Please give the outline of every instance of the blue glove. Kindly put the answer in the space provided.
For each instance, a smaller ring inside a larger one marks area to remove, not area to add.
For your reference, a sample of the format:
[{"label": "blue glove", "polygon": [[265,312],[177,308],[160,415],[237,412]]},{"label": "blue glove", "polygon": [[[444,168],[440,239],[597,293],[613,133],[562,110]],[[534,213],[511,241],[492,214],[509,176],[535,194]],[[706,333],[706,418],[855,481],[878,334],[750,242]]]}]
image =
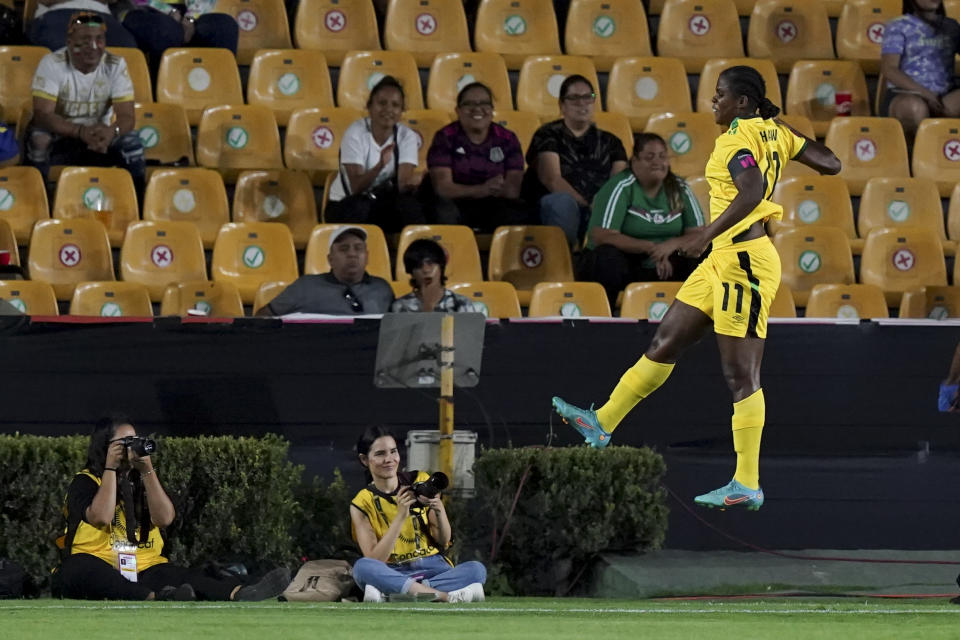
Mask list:
[{"label": "blue glove", "polygon": [[945,383],[941,383],[939,388],[938,409],[941,412],[949,412],[960,388],[960,384],[949,385]]}]

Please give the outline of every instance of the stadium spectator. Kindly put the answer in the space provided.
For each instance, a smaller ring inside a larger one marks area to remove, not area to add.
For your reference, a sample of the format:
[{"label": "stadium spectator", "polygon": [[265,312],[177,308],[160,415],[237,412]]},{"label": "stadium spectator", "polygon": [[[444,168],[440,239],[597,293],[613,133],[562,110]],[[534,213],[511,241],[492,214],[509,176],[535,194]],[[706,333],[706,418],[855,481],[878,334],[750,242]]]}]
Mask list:
[{"label": "stadium spectator", "polygon": [[395,438],[385,427],[371,426],[366,429],[357,442],[357,454],[366,471],[368,485],[356,494],[349,507],[353,537],[363,555],[353,566],[353,578],[364,591],[364,601],[383,602],[389,594],[420,594],[447,602],[468,602],[484,600],[483,584],[486,578],[486,568],[479,562],[471,561],[455,566],[443,555],[451,540],[451,526],[439,492],[432,498],[416,495],[410,485],[430,478],[426,472],[420,471],[416,474],[398,474],[400,458]]},{"label": "stadium spectator", "polygon": [[216,3],[205,0],[188,0],[184,3],[176,0],[130,0],[122,15],[123,24],[135,38],[138,46],[147,54],[154,68],[158,68],[164,50],[173,47],[212,47],[228,49],[236,55],[239,31],[238,24],[233,16],[223,13],[210,13]]},{"label": "stadium spectator", "polygon": [[541,223],[562,227],[571,246],[575,247],[585,231],[594,195],[608,179],[625,169],[627,165],[626,152],[620,140],[611,133],[598,129],[592,120],[596,101],[594,88],[588,79],[580,75],[570,75],[561,84],[559,102],[562,118],[541,126],[534,135],[527,153],[528,168],[524,177],[522,192],[526,202],[537,203]]},{"label": "stadium spectator", "polygon": [[938,408],[940,412],[960,412],[960,344],[958,342],[947,378],[941,383],[939,392],[938,403]]},{"label": "stadium spectator", "polygon": [[127,440],[138,435],[126,417],[115,415],[99,419],[90,437],[86,467],[75,475],[67,491],[64,507],[67,523],[64,545],[65,556],[54,580],[54,594],[64,598],[126,600],[192,600],[196,599],[249,601],[276,598],[289,584],[289,570],[280,567],[268,573],[257,583],[245,587],[237,579],[209,577],[204,571],[173,565],[163,554],[164,540],[161,531],[175,520],[175,508],[159,480],[148,451]]},{"label": "stadium spectator", "polygon": [[631,282],[666,280],[684,280],[696,265],[696,260],[675,254],[680,236],[705,225],[704,215],[696,198],[684,181],[672,173],[665,143],[658,134],[642,133],[636,136],[634,151],[628,168],[611,178],[596,194],[586,236],[586,249],[581,255],[578,267],[578,279],[598,282],[603,285],[613,306],[620,291]]},{"label": "stadium spectator", "polygon": [[77,12],[81,11],[98,15],[107,29],[106,45],[112,47],[137,47],[136,40],[111,13],[112,0],[39,0],[30,29],[29,40],[33,45],[44,46],[54,51],[64,48],[69,24]]},{"label": "stadium spectator", "polygon": [[458,94],[456,112],[459,119],[436,132],[427,156],[429,179],[424,182],[422,191],[426,200],[431,201],[436,222],[444,224],[464,224],[490,234],[497,226],[529,223],[529,213],[525,204],[519,200],[523,171],[523,156],[519,141],[514,133],[492,121],[493,97],[489,88],[480,82],[465,85]]},{"label": "stadium spectator", "polygon": [[955,80],[954,55],[960,52],[960,23],[946,16],[942,0],[903,0],[903,15],[889,21],[884,29],[881,60],[881,72],[886,81],[886,93],[878,115],[896,117],[902,124],[908,140],[912,140],[921,121],[929,117],[960,117],[960,91]]},{"label": "stadium spectator", "polygon": [[404,252],[403,260],[406,271],[411,275],[410,283],[414,291],[392,302],[391,312],[416,312],[425,311],[448,312],[478,312],[471,300],[444,287],[447,279],[445,273],[447,257],[443,247],[431,239],[421,238],[412,242]]},{"label": "stadium spectator", "polygon": [[77,12],[72,15],[66,29],[68,46],[43,56],[33,78],[33,116],[26,133],[27,163],[37,167],[46,179],[51,164],[90,166],[121,166],[130,172],[138,191],[142,195],[144,186],[145,164],[143,148],[135,127],[134,91],[124,58],[105,52],[107,25],[101,13]]},{"label": "stadium spectator", "polygon": [[327,221],[354,224],[377,224],[386,231],[398,231],[408,224],[417,224],[426,222],[421,204],[416,194],[422,176],[414,172],[418,163],[417,133],[398,121],[404,109],[404,92],[399,82],[393,76],[385,76],[372,88],[367,104],[368,116],[351,124],[344,133],[341,141],[339,175],[331,184],[325,215]]},{"label": "stadium spectator", "polygon": [[258,311],[258,315],[283,315],[293,313],[308,313],[338,315],[380,314],[387,312],[394,297],[390,284],[381,278],[369,275],[366,271],[368,260],[365,231],[357,227],[344,226],[331,233],[328,258],[331,271],[321,274],[310,274],[301,276],[269,303]]}]

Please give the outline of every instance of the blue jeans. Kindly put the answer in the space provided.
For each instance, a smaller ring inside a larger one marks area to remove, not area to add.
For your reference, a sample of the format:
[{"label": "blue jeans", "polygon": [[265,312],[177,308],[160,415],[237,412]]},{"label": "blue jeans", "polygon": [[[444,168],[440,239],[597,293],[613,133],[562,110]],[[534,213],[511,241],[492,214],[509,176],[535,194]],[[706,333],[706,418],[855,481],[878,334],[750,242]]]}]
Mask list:
[{"label": "blue jeans", "polygon": [[474,583],[484,583],[486,578],[486,569],[480,562],[472,561],[464,562],[452,568],[441,555],[437,554],[398,565],[390,564],[370,558],[361,558],[353,565],[353,578],[362,590],[368,583],[384,593],[407,593],[413,581],[419,581],[426,586],[442,592],[450,592]]},{"label": "blue jeans", "polygon": [[588,207],[581,207],[570,194],[559,192],[554,192],[541,197],[539,201],[539,212],[541,223],[545,225],[552,225],[560,227],[564,232],[571,247],[576,246],[586,230],[591,212]]}]

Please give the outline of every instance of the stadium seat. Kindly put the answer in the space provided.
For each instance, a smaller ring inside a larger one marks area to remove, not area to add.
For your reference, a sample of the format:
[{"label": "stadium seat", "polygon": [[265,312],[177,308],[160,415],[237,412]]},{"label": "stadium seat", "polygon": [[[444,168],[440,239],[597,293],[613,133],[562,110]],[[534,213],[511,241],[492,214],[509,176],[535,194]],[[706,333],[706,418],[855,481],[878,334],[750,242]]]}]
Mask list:
[{"label": "stadium seat", "polygon": [[747,38],[747,47],[750,57],[771,59],[779,73],[788,73],[797,60],[830,59],[835,58],[829,19],[824,6],[818,2],[806,0],[757,0],[750,17]]},{"label": "stadium seat", "polygon": [[400,298],[412,292],[413,290],[412,286],[409,280],[402,281],[389,281],[395,298]]},{"label": "stadium seat", "polygon": [[856,61],[863,69],[865,73],[874,74],[879,73],[881,50],[885,23],[902,14],[902,0],[845,0],[837,25],[836,40],[837,58]]},{"label": "stadium seat", "polygon": [[777,233],[773,240],[781,259],[782,269],[782,282],[790,286],[795,302],[800,306],[805,306],[811,289],[817,284],[851,284],[855,282],[854,267],[849,241],[843,231],[835,227],[821,226],[807,226],[798,228],[786,228]]},{"label": "stadium seat", "polygon": [[418,166],[416,171],[423,172],[427,171],[426,157],[436,132],[456,119],[456,115],[443,111],[424,109],[411,109],[404,112],[400,121],[416,133],[418,145]]},{"label": "stadium seat", "polygon": [[228,183],[233,182],[239,172],[245,169],[279,169],[283,167],[278,129],[272,111],[266,107],[251,105],[223,105],[205,110],[198,129],[196,140],[196,155],[198,165],[218,170]]},{"label": "stadium seat", "polygon": [[866,237],[860,268],[860,283],[878,285],[885,293],[888,306],[898,305],[904,291],[913,290],[925,286],[942,286],[947,284],[946,268],[942,246],[935,232],[928,229],[899,227],[875,229]]},{"label": "stadium seat", "polygon": [[644,131],[650,114],[674,111],[685,112],[691,109],[691,95],[683,62],[679,58],[659,57],[633,57],[616,60],[609,75],[606,98],[607,110],[621,113],[629,117],[634,132]]},{"label": "stadium seat", "polygon": [[491,281],[508,281],[515,287],[521,306],[529,306],[532,288],[540,282],[566,282],[574,280],[573,270],[569,247],[563,232],[559,227],[542,225],[504,226],[496,228],[491,243],[488,261],[488,276]]},{"label": "stadium seat", "polygon": [[250,65],[256,52],[261,49],[288,49],[292,47],[289,24],[284,0],[217,0],[213,8],[213,12],[229,14],[234,17],[239,27],[239,33],[237,49],[237,62],[242,65]]},{"label": "stadium seat", "polygon": [[866,238],[874,228],[912,226],[931,230],[936,233],[948,255],[953,255],[955,246],[954,242],[946,240],[943,213],[936,183],[929,178],[890,178],[876,177],[869,180],[865,187],[861,198],[858,215],[858,230],[861,237]]},{"label": "stadium seat", "polygon": [[920,123],[915,138],[912,155],[912,165],[913,175],[920,176],[934,180],[939,190],[940,197],[949,198],[953,189],[960,179],[960,119],[938,118],[927,118]]},{"label": "stadium seat", "polygon": [[869,284],[820,284],[815,286],[811,292],[806,306],[805,317],[814,318],[865,319],[890,317],[883,291],[879,287]]},{"label": "stadium seat", "polygon": [[503,59],[499,54],[486,52],[441,53],[435,57],[431,67],[427,89],[427,104],[429,108],[453,113],[457,105],[456,98],[460,90],[469,83],[481,82],[491,89],[495,110],[512,110],[514,106],[510,82],[507,69]]},{"label": "stadium seat", "polygon": [[252,304],[257,291],[263,282],[276,281],[292,282],[299,276],[293,239],[288,227],[280,223],[266,222],[226,223],[221,229],[214,247],[211,270],[213,280],[232,282],[238,289],[245,304]]},{"label": "stadium seat", "polygon": [[789,286],[781,282],[770,308],[769,315],[770,318],[797,318],[796,307],[792,291]]},{"label": "stadium seat", "polygon": [[605,291],[601,285],[595,282],[542,282],[534,286],[528,311],[529,317],[550,317],[555,316],[572,317],[611,317],[610,305]]},{"label": "stadium seat", "polygon": [[261,283],[256,292],[252,306],[252,311],[255,316],[261,308],[262,308],[270,302],[292,282],[284,281],[270,281]]},{"label": "stadium seat", "polygon": [[522,314],[516,291],[509,282],[497,281],[476,281],[474,282],[455,283],[448,286],[451,290],[470,299],[483,315],[490,318],[520,318]]},{"label": "stadium seat", "polygon": [[578,56],[550,55],[528,56],[520,69],[516,98],[518,110],[536,113],[543,120],[552,120],[560,117],[559,99],[561,86],[566,77],[577,74],[584,76],[590,81],[597,95],[596,110],[600,111],[601,107],[598,76],[592,62],[589,58]]},{"label": "stadium seat", "polygon": [[467,52],[471,51],[467,21],[462,0],[390,0],[385,20],[383,37],[385,46],[388,50],[408,51],[413,53],[419,67],[424,68],[430,67],[436,55],[452,52]]},{"label": "stadium seat", "polygon": [[243,304],[238,291],[232,283],[200,280],[188,282],[181,282],[168,286],[164,292],[160,308],[160,316],[185,316],[194,315],[221,318],[240,317],[244,315]]},{"label": "stadium seat", "polygon": [[232,221],[237,222],[279,222],[289,227],[293,236],[294,244],[297,249],[304,249],[314,227],[318,222],[316,203],[312,185],[308,176],[304,173],[292,170],[257,170],[241,172],[237,182],[233,200],[233,212]]},{"label": "stadium seat", "polygon": [[338,173],[331,173],[326,176],[323,187],[322,186],[323,191],[320,209],[320,222],[325,223],[325,211],[330,195],[330,190],[333,180],[338,179]]},{"label": "stadium seat", "polygon": [[26,315],[35,316],[55,316],[59,315],[56,296],[51,285],[46,282],[35,280],[0,280],[0,300],[4,300]]},{"label": "stadium seat", "polygon": [[956,19],[960,19],[960,0],[944,0],[943,3],[945,11],[947,16]]},{"label": "stadium seat", "polygon": [[705,177],[701,175],[699,176],[686,177],[685,180],[696,198],[707,220],[709,221],[710,211],[709,185]]},{"label": "stadium seat", "polygon": [[673,302],[682,282],[635,282],[628,285],[624,291],[619,317],[661,321]]},{"label": "stadium seat", "polygon": [[845,179],[853,196],[861,195],[867,180],[874,176],[895,177],[910,177],[906,144],[902,127],[899,121],[893,118],[869,117],[843,117],[832,120],[827,132],[825,143],[839,158],[842,164],[840,175]]},{"label": "stadium seat", "polygon": [[229,222],[229,205],[222,177],[215,171],[203,168],[178,168],[174,169],[159,169],[153,173],[146,189],[143,208],[143,219],[158,221],[190,221],[196,225],[200,233],[205,249],[212,249],[221,225]]},{"label": "stadium seat", "polygon": [[560,54],[559,32],[552,0],[481,0],[477,13],[474,28],[474,43],[477,51],[498,53],[502,55],[508,68],[512,70],[518,70],[526,57],[532,55],[551,55]]},{"label": "stadium seat", "polygon": [[917,290],[905,291],[899,306],[899,318],[905,318],[943,320],[960,318],[960,286],[928,286]]},{"label": "stadium seat", "polygon": [[[796,129],[801,133],[810,138],[816,138],[814,128],[810,120],[806,116],[781,113],[779,117],[785,122]],[[799,162],[788,162],[786,166],[781,173],[781,181],[791,177],[807,177],[821,175],[811,168]]]},{"label": "stadium seat", "polygon": [[30,279],[43,281],[52,285],[58,300],[69,300],[77,284],[86,281],[111,281],[115,279],[111,252],[106,229],[98,221],[80,218],[68,220],[44,220],[36,223],[30,241],[28,259],[28,271]]},{"label": "stadium seat", "polygon": [[0,168],[0,218],[8,223],[14,232],[17,243],[24,246],[28,244],[34,222],[49,218],[49,210],[46,190],[41,173],[35,167],[12,166]]},{"label": "stadium seat", "polygon": [[145,55],[139,48],[129,47],[109,47],[106,52],[122,57],[126,61],[128,72],[134,87],[134,100],[138,103],[149,103],[154,101],[154,95],[150,72]]},{"label": "stadium seat", "polygon": [[365,112],[370,91],[384,75],[394,76],[404,89],[405,99],[405,109],[423,109],[422,91],[417,66],[411,53],[404,51],[352,51],[347,53],[340,68],[337,91],[337,106],[348,107]]},{"label": "stadium seat", "polygon": [[78,218],[85,218],[97,220],[107,229],[111,246],[118,249],[122,244],[127,225],[140,218],[137,196],[130,173],[124,169],[96,167],[66,167],[62,171],[56,187],[52,217],[61,219]]},{"label": "stadium seat", "polygon": [[420,238],[427,238],[438,242],[444,249],[448,257],[448,262],[445,272],[449,283],[483,280],[479,251],[473,230],[464,225],[408,225],[401,232],[397,250],[395,277],[396,281],[404,281],[410,277],[403,264],[403,254],[411,242]]},{"label": "stadium seat", "polygon": [[300,0],[296,14],[294,36],[297,48],[322,50],[330,66],[340,66],[346,53],[355,50],[380,50],[380,41],[376,16],[372,0]]},{"label": "stadium seat", "polygon": [[541,121],[536,114],[521,111],[499,110],[494,114],[493,121],[502,126],[512,131],[517,137],[521,145],[525,156],[536,130],[541,126]]},{"label": "stadium seat", "polygon": [[870,116],[870,105],[866,82],[862,68],[856,62],[844,60],[802,60],[795,63],[790,74],[787,88],[786,111],[792,115],[802,115],[810,119],[814,126],[814,131],[818,137],[824,137],[832,120],[837,116],[836,93],[844,91],[851,93],[852,103],[851,108],[853,116]]},{"label": "stadium seat", "polygon": [[[947,227],[948,237],[955,242],[960,241],[960,183],[953,189],[949,202],[947,221]],[[955,282],[955,284],[960,285],[960,282]]]},{"label": "stadium seat", "polygon": [[247,86],[247,102],[268,107],[273,111],[279,126],[286,127],[292,113],[298,109],[311,107],[330,108],[334,107],[333,92],[327,62],[322,52],[308,49],[283,49],[279,50],[262,50],[257,52],[251,65]]},{"label": "stadium seat", "polygon": [[151,317],[153,313],[147,288],[139,283],[129,282],[85,282],[77,284],[69,306],[69,315],[74,316],[125,317]]},{"label": "stadium seat", "polygon": [[[341,228],[344,224],[331,224],[325,223],[316,225],[313,229],[307,244],[304,262],[304,274],[318,274],[328,272],[330,268],[328,259],[330,244],[330,236],[334,230]],[[381,228],[377,225],[357,224],[349,224],[363,229],[368,233],[366,242],[368,259],[367,272],[372,275],[382,278],[388,281],[393,281],[392,271],[388,247],[385,236]]]},{"label": "stadium seat", "polygon": [[666,142],[672,171],[681,177],[703,175],[707,160],[713,150],[716,139],[723,130],[716,124],[713,113],[689,113],[665,113],[652,115],[647,122],[646,131],[659,134]]},{"label": "stadium seat", "polygon": [[760,72],[766,83],[766,97],[782,110],[783,104],[778,76],[775,67],[769,60],[748,58],[719,58],[706,61],[700,76],[697,93],[696,112],[712,113],[712,101],[716,91],[716,84],[721,72],[729,67],[741,65],[749,66]]},{"label": "stadium seat", "polygon": [[185,110],[179,104],[161,103],[151,103],[145,104],[137,103],[135,107],[135,126],[143,146],[146,160],[162,164],[176,164],[181,166],[194,164],[193,141]]},{"label": "stadium seat", "polygon": [[286,129],[283,152],[285,167],[306,172],[315,186],[322,186],[327,175],[336,172],[339,167],[339,146],[343,133],[350,124],[364,116],[364,112],[353,109],[338,107],[304,108],[293,112]]},{"label": "stadium seat", "polygon": [[613,134],[620,139],[629,158],[633,152],[634,142],[634,134],[631,127],[629,118],[623,114],[613,111],[601,111],[597,110],[594,114],[594,124],[600,129]]},{"label": "stadium seat", "polygon": [[807,226],[830,226],[840,229],[851,243],[854,253],[859,255],[862,249],[862,241],[858,241],[854,223],[854,217],[850,195],[845,181],[840,176],[828,176],[815,175],[787,178],[778,182],[772,200],[785,208],[781,222],[771,222],[771,228],[776,232],[786,228],[807,228]]},{"label": "stadium seat", "polygon": [[230,50],[213,48],[170,48],[163,53],[157,80],[157,102],[183,105],[191,126],[198,126],[204,109],[209,106],[229,104],[240,105],[244,103],[240,77],[236,60]]},{"label": "stadium seat", "polygon": [[[732,0],[667,0],[661,13],[657,36],[657,56],[681,58],[688,73],[700,73],[707,60],[714,58],[735,58],[744,57],[743,40],[737,10]],[[751,57],[768,57],[756,55]]]},{"label": "stadium seat", "polygon": [[153,302],[160,302],[167,287],[171,284],[182,281],[203,280],[207,279],[206,262],[202,242],[198,229],[193,223],[182,221],[138,221],[129,225],[120,255],[120,276],[122,280],[137,283],[146,287]]},{"label": "stadium seat", "polygon": [[571,0],[567,14],[564,38],[566,54],[591,57],[598,71],[609,72],[617,58],[652,55],[648,23],[642,4],[634,0]]},{"label": "stadium seat", "polygon": [[35,71],[40,61],[51,50],[41,46],[0,46],[0,108],[0,119],[11,122],[20,116],[23,107],[32,107],[32,82]]},{"label": "stadium seat", "polygon": [[20,261],[19,252],[16,239],[11,225],[0,217],[0,257],[1,255],[0,264],[20,266]]}]

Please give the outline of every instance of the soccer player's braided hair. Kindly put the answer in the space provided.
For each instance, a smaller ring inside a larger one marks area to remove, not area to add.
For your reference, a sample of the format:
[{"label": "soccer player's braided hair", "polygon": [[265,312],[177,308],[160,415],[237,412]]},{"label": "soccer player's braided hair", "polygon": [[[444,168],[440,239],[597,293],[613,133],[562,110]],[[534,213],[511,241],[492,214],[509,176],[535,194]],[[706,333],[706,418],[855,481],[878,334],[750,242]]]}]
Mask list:
[{"label": "soccer player's braided hair", "polygon": [[[671,171],[673,169],[668,169],[667,174],[664,179],[663,183],[664,191],[667,197],[669,205],[671,211],[678,211],[684,208],[683,181]],[[637,157],[642,153],[647,144],[654,142],[661,144],[666,148],[666,144],[663,138],[656,133],[648,132],[642,132],[634,135],[634,156]]]},{"label": "soccer player's braided hair", "polygon": [[766,97],[766,84],[761,74],[751,66],[737,65],[726,69],[720,75],[725,81],[735,96],[743,96],[748,98],[751,107],[755,108],[763,119],[775,118],[781,110]]}]

